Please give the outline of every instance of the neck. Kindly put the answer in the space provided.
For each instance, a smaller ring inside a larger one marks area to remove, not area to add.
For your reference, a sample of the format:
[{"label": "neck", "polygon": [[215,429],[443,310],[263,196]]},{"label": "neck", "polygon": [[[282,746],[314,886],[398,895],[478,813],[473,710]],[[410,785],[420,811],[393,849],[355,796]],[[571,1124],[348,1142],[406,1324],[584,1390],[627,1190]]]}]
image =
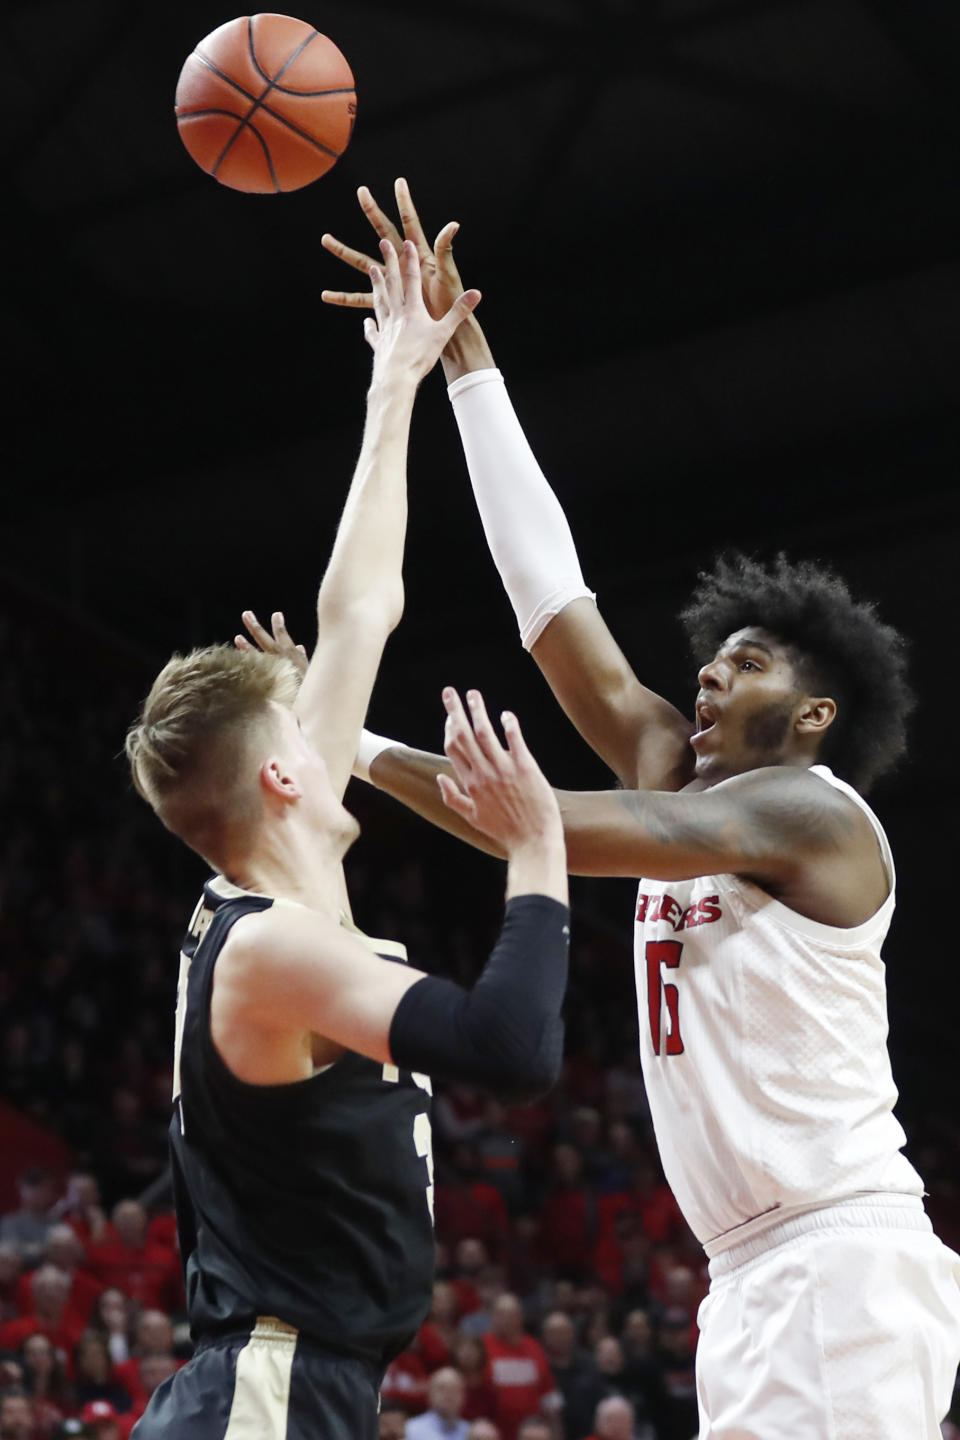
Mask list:
[{"label": "neck", "polygon": [[348,841],[325,834],[321,836],[292,829],[263,836],[256,849],[223,870],[231,882],[253,893],[295,902],[337,918],[344,905],[342,862]]}]

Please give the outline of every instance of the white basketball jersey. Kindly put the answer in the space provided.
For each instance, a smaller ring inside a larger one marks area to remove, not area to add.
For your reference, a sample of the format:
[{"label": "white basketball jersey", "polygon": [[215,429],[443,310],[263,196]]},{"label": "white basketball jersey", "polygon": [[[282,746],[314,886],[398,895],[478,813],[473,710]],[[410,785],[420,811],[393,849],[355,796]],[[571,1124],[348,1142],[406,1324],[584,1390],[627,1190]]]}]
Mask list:
[{"label": "white basketball jersey", "polygon": [[875,815],[853,789],[819,764],[812,772],[843,792],[866,813],[876,832],[892,888],[886,901],[869,921],[845,930],[802,917],[751,884],[728,874],[685,881],[640,881],[636,916],[636,970],[643,1071],[665,1176],[691,1228],[711,1255],[793,1213],[862,1192],[924,1193],[919,1175],[900,1152],[906,1136],[891,1110],[897,1098],[888,1055],[885,973],[880,951],[894,909],[894,869],[888,841]]}]

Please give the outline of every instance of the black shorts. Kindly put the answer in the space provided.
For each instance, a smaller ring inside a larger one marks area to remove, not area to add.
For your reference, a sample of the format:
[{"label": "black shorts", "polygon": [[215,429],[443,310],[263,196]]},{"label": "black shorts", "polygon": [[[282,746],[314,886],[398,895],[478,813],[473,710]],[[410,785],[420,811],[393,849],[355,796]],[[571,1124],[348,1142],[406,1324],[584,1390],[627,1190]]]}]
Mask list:
[{"label": "black shorts", "polygon": [[191,1360],[157,1388],[131,1435],[131,1440],[273,1440],[377,1440],[380,1370],[371,1362],[335,1355],[304,1340],[296,1330],[273,1318],[261,1317],[251,1333],[233,1335],[202,1342]]}]

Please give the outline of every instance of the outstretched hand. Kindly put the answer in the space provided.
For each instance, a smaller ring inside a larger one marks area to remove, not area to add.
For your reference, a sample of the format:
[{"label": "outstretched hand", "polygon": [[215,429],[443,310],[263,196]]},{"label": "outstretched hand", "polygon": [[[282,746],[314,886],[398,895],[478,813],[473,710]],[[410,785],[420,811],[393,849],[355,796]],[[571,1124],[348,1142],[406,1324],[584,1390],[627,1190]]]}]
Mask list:
[{"label": "outstretched hand", "polygon": [[375,318],[368,317],[364,322],[364,334],[375,354],[373,372],[374,380],[406,372],[417,383],[432,369],[453,334],[480,301],[480,292],[474,289],[461,293],[439,317],[434,318],[425,303],[422,292],[422,274],[416,244],[410,239],[402,241],[399,255],[393,241],[385,237],[381,242],[382,266],[372,263],[369,269]]},{"label": "outstretched hand", "polygon": [[528,847],[562,844],[563,834],[559,807],[553,791],[527,747],[515,715],[505,711],[501,718],[507,746],[500,744],[479,691],[467,691],[469,718],[455,689],[444,689],[443,700],[447,713],[443,748],[453,767],[455,780],[444,774],[436,776],[445,805],[478,829],[502,844],[510,856]]},{"label": "outstretched hand", "polygon": [[240,632],[234,638],[235,645],[239,650],[251,651],[259,648],[263,652],[281,655],[293,664],[302,678],[308,668],[308,657],[303,644],[295,644],[286,627],[283,614],[275,611],[271,618],[271,631],[266,630],[253,611],[247,610],[242,613],[242,620],[254,643]]},{"label": "outstretched hand", "polygon": [[[458,222],[448,222],[440,231],[431,249],[405,179],[395,181],[395,193],[403,235],[377,203],[367,187],[362,185],[357,192],[361,208],[381,241],[388,240],[399,253],[405,238],[415,244],[420,265],[424,301],[431,316],[439,320],[465,290],[453,258],[452,244],[459,227]],[[321,239],[322,246],[354,269],[368,276],[375,261],[364,253],[348,246],[330,234],[324,234]],[[343,291],[323,290],[321,298],[327,304],[356,308],[372,308],[373,297],[370,291]]]}]

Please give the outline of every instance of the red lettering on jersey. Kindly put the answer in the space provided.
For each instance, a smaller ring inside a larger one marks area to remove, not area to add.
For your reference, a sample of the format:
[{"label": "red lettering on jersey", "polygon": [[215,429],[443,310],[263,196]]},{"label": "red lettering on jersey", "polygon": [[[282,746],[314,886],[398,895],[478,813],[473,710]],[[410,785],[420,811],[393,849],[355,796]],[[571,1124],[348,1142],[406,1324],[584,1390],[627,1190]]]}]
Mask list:
[{"label": "red lettering on jersey", "polygon": [[649,941],[645,946],[648,1010],[652,1046],[655,1055],[659,1056],[661,1052],[662,1000],[665,1000],[669,1022],[666,1038],[665,1054],[669,1056],[681,1054],[685,1052],[680,1030],[678,989],[676,985],[662,981],[661,965],[673,970],[679,966],[683,945],[678,941]]},{"label": "red lettering on jersey", "polygon": [[683,912],[678,902],[671,896],[665,893],[662,898],[657,919],[664,920],[671,924],[675,930],[680,928],[680,923],[683,917]]},{"label": "red lettering on jersey", "polygon": [[637,922],[655,923],[662,920],[672,925],[676,931],[692,928],[722,919],[722,912],[717,895],[705,897],[683,909],[669,893],[652,896],[642,893],[638,895],[635,917]]},{"label": "red lettering on jersey", "polygon": [[704,898],[699,903],[699,908],[698,924],[710,923],[720,920],[722,916],[722,910],[719,904],[719,898],[716,894]]}]

